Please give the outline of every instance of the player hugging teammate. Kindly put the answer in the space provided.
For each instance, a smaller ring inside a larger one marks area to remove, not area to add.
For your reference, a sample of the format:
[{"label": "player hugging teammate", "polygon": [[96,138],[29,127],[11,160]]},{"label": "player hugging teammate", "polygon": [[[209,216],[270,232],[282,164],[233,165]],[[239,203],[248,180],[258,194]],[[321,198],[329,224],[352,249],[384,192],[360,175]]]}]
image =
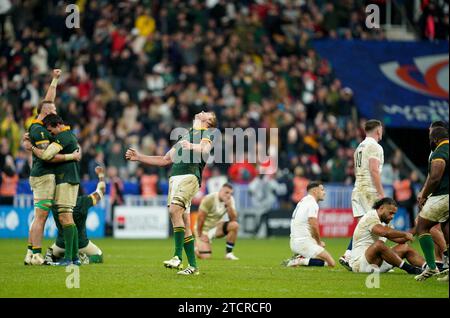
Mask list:
[{"label": "player hugging teammate", "polygon": [[45,263],[41,246],[44,229],[48,214],[51,210],[58,215],[57,219],[60,224],[65,249],[64,257],[61,261],[51,264],[65,266],[73,264],[81,265],[78,252],[79,248],[78,230],[74,220],[73,214],[77,201],[80,179],[80,168],[78,163],[81,158],[80,149],[75,135],[70,131],[70,127],[65,125],[63,121],[56,113],[56,108],[54,101],[56,94],[57,81],[61,74],[61,70],[53,70],[53,79],[45,98],[38,107],[38,116],[33,122],[23,140],[23,145],[25,149],[33,153],[33,162],[30,180],[30,184],[33,192],[35,209],[35,215],[30,230],[28,250],[24,261],[25,265],[41,265]]}]

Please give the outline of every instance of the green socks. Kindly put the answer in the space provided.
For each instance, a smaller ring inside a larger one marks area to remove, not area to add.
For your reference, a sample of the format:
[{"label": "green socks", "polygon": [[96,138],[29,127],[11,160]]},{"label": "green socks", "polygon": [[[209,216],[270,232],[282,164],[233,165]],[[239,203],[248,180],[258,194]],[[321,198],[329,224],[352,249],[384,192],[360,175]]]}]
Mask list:
[{"label": "green socks", "polygon": [[419,243],[420,241],[421,248],[424,254],[425,258],[427,264],[430,269],[436,269],[435,256],[434,242],[430,233],[426,233],[419,236]]},{"label": "green socks", "polygon": [[174,227],[174,231],[175,249],[174,256],[178,256],[179,259],[182,260],[183,248],[184,238],[185,232],[185,228],[183,227]]},{"label": "green socks", "polygon": [[40,247],[34,247],[33,245],[32,249],[32,253],[35,254],[37,254],[42,252],[42,248]]},{"label": "green socks", "polygon": [[190,236],[185,238],[184,241],[184,247],[188,260],[190,266],[197,268],[195,250],[195,241],[193,236],[192,235]]},{"label": "green socks", "polygon": [[72,261],[72,257],[74,252],[74,241],[75,233],[77,230],[75,224],[71,224],[63,226],[63,232],[65,247],[65,259],[69,261]]},{"label": "green socks", "polygon": [[74,224],[74,230],[73,247],[72,256],[72,260],[78,259],[79,246],[78,241],[78,231],[76,226]]}]

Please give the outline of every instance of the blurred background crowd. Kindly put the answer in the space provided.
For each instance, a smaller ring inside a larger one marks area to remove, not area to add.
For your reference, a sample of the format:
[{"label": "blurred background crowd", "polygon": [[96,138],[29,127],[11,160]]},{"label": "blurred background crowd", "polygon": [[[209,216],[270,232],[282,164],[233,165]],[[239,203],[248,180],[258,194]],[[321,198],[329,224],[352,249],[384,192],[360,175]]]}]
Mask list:
[{"label": "blurred background crowd", "polygon": [[[68,14],[62,1],[0,1],[1,52],[0,60],[0,169],[5,176],[29,177],[31,158],[21,147],[20,140],[35,115],[35,107],[43,97],[50,81],[52,68],[61,68],[63,72],[58,86],[56,104],[60,115],[72,128],[78,137],[84,153],[81,164],[84,181],[95,177],[94,169],[97,164],[105,164],[109,177],[117,182],[116,191],[121,192],[123,180],[139,181],[141,193],[150,196],[164,192],[159,185],[167,180],[168,169],[155,169],[127,163],[123,155],[128,146],[134,146],[147,155],[164,155],[171,147],[169,136],[174,127],[191,127],[193,114],[203,110],[216,112],[219,128],[279,128],[278,171],[272,178],[285,185],[284,200],[296,203],[304,190],[307,181],[312,179],[349,184],[353,182],[353,150],[364,137],[363,128],[365,119],[358,117],[351,87],[345,87],[333,73],[333,66],[317,54],[310,44],[312,39],[331,38],[373,40],[386,39],[383,30],[366,30],[364,8],[367,3],[361,0],[324,1],[290,0],[270,1],[180,0],[164,1],[76,1],[80,11],[80,28],[61,28]],[[425,39],[448,39],[448,6],[445,1],[424,0],[418,17],[418,35]],[[205,172],[205,184],[212,177],[228,176],[234,183],[249,183],[258,177],[258,165],[244,162],[209,166]],[[416,182],[418,177],[404,168],[402,152],[386,150],[386,164],[383,174],[383,182],[390,185],[406,178]],[[383,7],[386,1],[373,1]]]}]

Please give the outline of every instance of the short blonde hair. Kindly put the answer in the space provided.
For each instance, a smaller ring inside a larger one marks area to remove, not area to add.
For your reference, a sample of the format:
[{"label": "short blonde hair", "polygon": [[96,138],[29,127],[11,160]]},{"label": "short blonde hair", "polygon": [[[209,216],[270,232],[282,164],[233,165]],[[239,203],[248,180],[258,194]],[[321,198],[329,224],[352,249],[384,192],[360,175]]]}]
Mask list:
[{"label": "short blonde hair", "polygon": [[208,120],[208,127],[211,128],[216,128],[217,126],[217,118],[214,112],[209,112],[212,116],[212,118]]}]

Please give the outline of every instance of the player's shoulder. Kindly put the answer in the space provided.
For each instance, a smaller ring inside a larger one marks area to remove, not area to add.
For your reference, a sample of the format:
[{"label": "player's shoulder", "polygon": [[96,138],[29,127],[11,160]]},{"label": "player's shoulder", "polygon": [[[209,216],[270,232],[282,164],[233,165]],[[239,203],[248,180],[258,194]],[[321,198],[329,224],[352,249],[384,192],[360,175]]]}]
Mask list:
[{"label": "player's shoulder", "polygon": [[28,130],[30,133],[37,132],[46,131],[44,132],[48,133],[48,130],[43,126],[43,122],[39,120],[35,119],[37,120],[33,120]]},{"label": "player's shoulder", "polygon": [[313,208],[319,208],[319,206],[317,202],[311,195],[306,195],[298,204],[298,206],[303,206],[306,208],[312,207]]},{"label": "player's shoulder", "polygon": [[447,149],[439,149],[433,152],[434,153],[430,156],[430,160],[432,161],[437,159],[441,159],[448,160],[449,156],[449,150],[447,146]]},{"label": "player's shoulder", "polygon": [[375,209],[371,209],[362,217],[361,221],[366,220],[374,221],[375,220],[381,222],[378,215],[377,211]]},{"label": "player's shoulder", "polygon": [[214,202],[215,198],[218,193],[219,192],[213,192],[208,194],[203,197],[202,202],[204,204],[209,204]]},{"label": "player's shoulder", "polygon": [[73,132],[69,128],[61,132],[55,136],[55,140],[58,140],[66,142],[76,142],[76,137]]}]

